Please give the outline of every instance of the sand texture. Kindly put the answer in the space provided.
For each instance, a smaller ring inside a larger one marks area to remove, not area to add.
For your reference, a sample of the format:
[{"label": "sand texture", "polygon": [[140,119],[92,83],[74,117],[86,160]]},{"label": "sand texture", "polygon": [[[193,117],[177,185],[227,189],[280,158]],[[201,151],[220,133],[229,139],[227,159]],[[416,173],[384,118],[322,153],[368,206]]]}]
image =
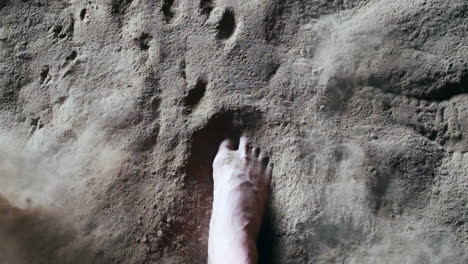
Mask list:
[{"label": "sand texture", "polygon": [[112,263],[131,264],[150,263],[173,264],[206,262],[208,225],[212,200],[211,164],[221,140],[247,131],[264,153],[268,153],[274,166],[271,198],[259,246],[261,263],[283,264],[310,263],[415,263],[467,263],[468,233],[467,213],[468,185],[468,0],[264,0],[235,1],[219,0],[0,0],[0,264],[63,264]]}]

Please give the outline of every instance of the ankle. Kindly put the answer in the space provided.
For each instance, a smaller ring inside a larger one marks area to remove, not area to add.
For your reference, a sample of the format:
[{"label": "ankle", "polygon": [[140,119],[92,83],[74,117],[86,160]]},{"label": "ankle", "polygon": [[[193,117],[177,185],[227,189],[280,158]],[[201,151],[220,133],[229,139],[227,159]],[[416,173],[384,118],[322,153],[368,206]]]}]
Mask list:
[{"label": "ankle", "polygon": [[255,264],[258,258],[257,253],[255,241],[248,238],[248,236],[239,235],[230,239],[225,238],[220,241],[210,241],[209,246],[209,250],[208,254],[209,262],[211,264]]}]

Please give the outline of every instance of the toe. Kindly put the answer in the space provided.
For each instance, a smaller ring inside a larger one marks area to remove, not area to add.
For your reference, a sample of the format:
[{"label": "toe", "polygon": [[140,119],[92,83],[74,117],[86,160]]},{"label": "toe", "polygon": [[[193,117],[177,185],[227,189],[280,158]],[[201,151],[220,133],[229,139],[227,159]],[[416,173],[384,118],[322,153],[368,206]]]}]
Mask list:
[{"label": "toe", "polygon": [[225,140],[221,142],[219,149],[219,151],[217,152],[230,151],[234,150],[234,145],[233,141],[229,139],[225,139]]},{"label": "toe", "polygon": [[269,157],[265,156],[261,158],[261,162],[262,170],[266,170],[268,166],[269,161]]},{"label": "toe", "polygon": [[260,149],[257,147],[256,147],[252,149],[252,156],[256,158],[258,158],[260,153]]},{"label": "toe", "polygon": [[244,136],[243,135],[240,139],[239,146],[239,150],[242,156],[247,156],[251,153],[249,153],[250,149],[250,139],[248,137]]},{"label": "toe", "polygon": [[266,172],[265,170],[266,184],[268,187],[271,183],[272,173],[273,169],[273,165],[271,162],[267,167]]}]

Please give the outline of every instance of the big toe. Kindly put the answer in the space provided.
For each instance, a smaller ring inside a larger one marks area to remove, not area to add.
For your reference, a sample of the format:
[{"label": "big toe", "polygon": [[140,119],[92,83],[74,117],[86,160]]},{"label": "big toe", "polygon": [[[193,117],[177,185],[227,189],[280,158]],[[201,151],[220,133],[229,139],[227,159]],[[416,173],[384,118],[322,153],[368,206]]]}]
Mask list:
[{"label": "big toe", "polygon": [[247,156],[251,153],[249,153],[251,146],[250,139],[248,137],[244,136],[243,135],[240,139],[239,144],[239,150],[242,156]]}]

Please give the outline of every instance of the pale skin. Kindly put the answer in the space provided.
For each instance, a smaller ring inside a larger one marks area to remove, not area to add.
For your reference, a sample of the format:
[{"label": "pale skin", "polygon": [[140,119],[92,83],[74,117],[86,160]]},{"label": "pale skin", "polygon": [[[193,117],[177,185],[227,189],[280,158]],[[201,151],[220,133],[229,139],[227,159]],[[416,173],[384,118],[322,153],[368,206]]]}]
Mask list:
[{"label": "pale skin", "polygon": [[258,257],[256,243],[260,229],[266,203],[269,193],[272,169],[268,164],[268,159],[261,156],[259,148],[252,148],[248,137],[241,136],[238,149],[235,149],[232,141],[224,140],[221,144],[213,163],[213,179],[214,183],[213,200],[213,209],[210,223],[208,247],[208,264],[252,264],[257,263]]}]

